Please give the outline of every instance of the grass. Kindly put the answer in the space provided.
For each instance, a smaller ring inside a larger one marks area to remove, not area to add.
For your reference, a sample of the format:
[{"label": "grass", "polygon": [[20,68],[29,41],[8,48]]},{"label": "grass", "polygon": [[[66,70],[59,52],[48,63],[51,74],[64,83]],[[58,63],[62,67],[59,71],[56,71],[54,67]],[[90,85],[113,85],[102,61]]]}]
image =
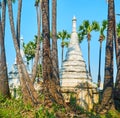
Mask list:
[{"label": "grass", "polygon": [[[50,110],[46,108],[42,105],[41,105],[38,107],[32,107],[32,106],[28,104],[29,105],[24,105],[22,100],[21,98],[15,99],[14,98],[8,99],[0,95],[0,118],[56,118],[56,115],[57,113],[61,115],[59,116],[62,116],[62,114],[66,114],[66,112],[65,108],[60,106],[56,104],[53,104],[52,109]],[[71,107],[73,107],[75,112],[75,113],[79,114],[83,115],[81,114],[87,114],[85,115],[89,118],[119,118],[120,116],[120,112],[116,111],[110,111],[106,114],[102,115],[97,114],[93,111],[89,112],[85,110],[85,109],[80,106],[79,107],[76,103],[76,100],[74,96],[71,96],[70,103]]]}]

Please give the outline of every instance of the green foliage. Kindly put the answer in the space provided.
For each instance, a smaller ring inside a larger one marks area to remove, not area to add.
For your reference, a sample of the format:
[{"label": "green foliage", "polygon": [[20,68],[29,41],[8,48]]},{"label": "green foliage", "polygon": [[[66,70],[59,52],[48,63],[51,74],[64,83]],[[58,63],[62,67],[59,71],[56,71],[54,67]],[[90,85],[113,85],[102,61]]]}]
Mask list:
[{"label": "green foliage", "polygon": [[74,97],[74,93],[71,93],[70,96],[70,106],[76,111],[80,111],[80,113],[85,113],[85,111],[83,107],[79,105],[77,105],[77,101],[75,95]]},{"label": "green foliage", "polygon": [[103,41],[105,38],[104,31],[106,30],[108,23],[108,21],[107,20],[103,20],[102,22],[102,26],[100,28],[100,38],[101,36]]},{"label": "green foliage", "polygon": [[58,32],[57,37],[59,40],[61,37],[62,40],[70,38],[70,34],[67,34],[69,33],[65,30],[61,31],[63,32]]},{"label": "green foliage", "polygon": [[[55,114],[58,112],[63,113],[65,113],[65,108],[56,104],[53,104],[52,108],[49,112],[49,109],[45,108],[43,105],[39,106],[39,109],[35,107],[33,107],[30,105],[29,104],[25,105],[24,105],[22,100],[21,97],[17,99],[12,98],[10,99],[6,99],[2,96],[0,94],[0,118],[28,118],[32,117],[39,118],[56,118]],[[42,98],[45,96],[41,95],[40,99],[44,99]]]},{"label": "green foliage", "polygon": [[85,37],[86,35],[88,39],[89,38],[92,37],[90,35],[92,31],[100,31],[100,36],[101,34],[103,38],[105,38],[104,33],[105,28],[106,30],[107,24],[107,20],[103,20],[101,28],[98,22],[96,21],[94,21],[90,23],[90,21],[88,20],[84,20],[80,26],[79,25],[79,29],[78,36],[80,44]]},{"label": "green foliage", "polygon": [[47,110],[44,106],[40,106],[39,110],[37,112],[36,110],[35,117],[36,118],[55,118],[54,112],[49,112],[48,109]]},{"label": "green foliage", "polygon": [[114,110],[110,110],[109,112],[104,115],[101,115],[101,118],[120,118],[120,113],[119,112]]},{"label": "green foliage", "polygon": [[35,52],[36,46],[36,42],[32,41],[31,41],[27,44],[23,44],[24,52],[28,62],[35,57]]},{"label": "green foliage", "polygon": [[99,31],[100,27],[98,22],[97,21],[93,21],[92,24],[92,29],[95,31]]},{"label": "green foliage", "polygon": [[53,108],[53,112],[57,112],[60,111],[64,113],[65,113],[65,108],[64,107],[54,103],[52,107]]},{"label": "green foliage", "polygon": [[70,96],[70,104],[71,106],[75,106],[76,104],[76,96],[75,98],[73,93],[71,93]]},{"label": "green foliage", "polygon": [[119,39],[120,37],[120,21],[117,25],[117,35]]},{"label": "green foliage", "polygon": [[70,34],[65,30],[61,31],[63,32],[58,32],[57,37],[57,39],[62,39],[61,45],[62,47],[66,46],[67,47],[69,43],[65,41],[65,39],[69,39],[70,38]]},{"label": "green foliage", "polygon": [[[28,62],[34,58],[35,57],[36,47],[38,38],[35,34],[34,39],[34,40],[27,43],[28,44],[23,43],[23,48],[25,55],[27,59],[27,63]],[[42,35],[39,40],[40,40],[41,43],[43,39],[42,40]]]},{"label": "green foliage", "polygon": [[21,111],[23,110],[23,106],[24,106],[22,101],[21,100],[9,99],[5,99],[5,101],[1,103],[0,101],[0,117],[7,118],[21,118],[22,116],[20,112]]},{"label": "green foliage", "polygon": [[24,108],[26,111],[30,111],[32,108],[33,107],[29,104],[28,104],[24,106]]},{"label": "green foliage", "polygon": [[6,98],[4,96],[3,97],[1,93],[0,95],[0,103],[1,103],[5,102]]}]

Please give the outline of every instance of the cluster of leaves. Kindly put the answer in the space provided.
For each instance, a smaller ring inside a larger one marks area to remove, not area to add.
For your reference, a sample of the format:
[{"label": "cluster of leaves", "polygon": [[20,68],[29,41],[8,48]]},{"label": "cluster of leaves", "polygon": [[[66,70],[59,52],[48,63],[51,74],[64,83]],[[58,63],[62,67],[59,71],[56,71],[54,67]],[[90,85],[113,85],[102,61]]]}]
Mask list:
[{"label": "cluster of leaves", "polygon": [[101,115],[101,118],[119,118],[120,117],[120,113],[114,110],[113,110],[111,111],[110,111],[104,115]]},{"label": "cluster of leaves", "polygon": [[55,118],[55,116],[54,112],[49,112],[48,109],[47,109],[43,106],[41,106],[38,111],[37,111],[35,115],[36,117],[37,118],[41,118],[39,117],[44,118]]},{"label": "cluster of leaves", "polygon": [[[37,42],[38,38],[35,34],[34,39],[34,40],[27,43],[28,44],[23,43],[23,47],[24,49],[23,48],[26,58],[27,58],[27,62],[28,62],[34,58],[35,57],[36,47]],[[42,38],[42,35],[39,40],[40,40],[40,43],[43,39]]]},{"label": "cluster of leaves", "polygon": [[61,45],[61,47],[65,47],[64,46],[68,47],[69,42],[67,41],[65,41],[65,39],[69,39],[70,38],[70,34],[65,30],[64,30],[60,32],[58,32],[57,37],[57,39],[61,39],[62,40]]},{"label": "cluster of leaves", "polygon": [[[65,109],[62,107],[56,104],[53,104],[51,111],[48,111],[50,110],[46,108],[42,105],[38,107],[40,108],[36,107],[32,107],[31,105],[28,105],[30,104],[24,105],[22,100],[21,97],[17,99],[13,99],[15,98],[8,99],[6,98],[1,95],[0,96],[0,118],[28,118],[32,117],[39,118],[56,118],[56,112],[61,112],[61,113],[65,112]],[[42,95],[41,97],[43,97]]]},{"label": "cluster of leaves", "polygon": [[[66,112],[65,108],[56,104],[53,104],[51,111],[48,110],[50,109],[45,108],[43,105],[39,106],[39,108],[32,107],[32,106],[28,104],[29,105],[24,105],[22,100],[20,96],[20,99],[16,99],[12,98],[11,99],[7,99],[1,95],[0,96],[0,117],[3,118],[1,117],[8,118],[19,118],[24,117],[22,118],[26,117],[25,118],[31,117],[40,118],[56,118],[56,114],[58,113],[62,114],[61,115],[66,113]],[[116,111],[109,111],[107,114],[103,115],[99,115],[92,111],[90,112],[86,111],[83,107],[79,106],[76,104],[76,100],[74,96],[72,94],[70,100],[70,105],[73,106],[76,111],[77,114],[78,110],[80,114],[86,114],[87,117],[92,118],[119,118],[120,113]]]},{"label": "cluster of leaves", "polygon": [[104,33],[105,30],[107,26],[107,20],[103,20],[102,22],[102,26],[100,27],[99,23],[97,21],[93,21],[91,24],[89,20],[84,20],[83,22],[79,27],[79,31],[78,36],[80,44],[82,41],[85,37],[85,36],[89,35],[92,31],[100,31],[100,36],[104,37],[102,38],[104,39],[105,38]]},{"label": "cluster of leaves", "polygon": [[9,117],[14,118],[21,118],[22,116],[22,112],[24,108],[25,110],[24,106],[25,107],[22,101],[23,100],[16,99],[18,100],[12,99],[14,98],[8,99],[7,99],[4,97],[0,95],[0,117],[3,118],[1,117],[6,118],[11,118]]}]

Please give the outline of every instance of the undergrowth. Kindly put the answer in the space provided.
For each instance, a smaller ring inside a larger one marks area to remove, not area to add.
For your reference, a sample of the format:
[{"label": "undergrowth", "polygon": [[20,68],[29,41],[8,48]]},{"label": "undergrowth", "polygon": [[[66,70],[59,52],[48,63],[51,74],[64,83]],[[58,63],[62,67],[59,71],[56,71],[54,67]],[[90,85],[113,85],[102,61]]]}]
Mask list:
[{"label": "undergrowth", "polygon": [[[22,98],[14,99],[15,98],[8,99],[0,95],[0,118],[57,118],[56,114],[58,113],[62,115],[62,114],[66,114],[66,112],[65,108],[56,104],[53,104],[51,110],[50,110],[46,108],[42,105],[41,105],[38,107],[33,107],[30,105],[29,104],[25,105],[23,103]],[[94,111],[89,112],[87,111],[82,107],[77,105],[76,103],[76,99],[73,97],[71,97],[70,101],[70,105],[73,110],[76,114],[86,114],[87,118],[120,118],[120,113],[116,111],[109,111],[107,114],[103,115],[96,114]],[[78,118],[80,117],[76,117],[74,118]],[[44,96],[40,97],[43,98],[43,97]],[[64,118],[64,116],[62,117]]]}]

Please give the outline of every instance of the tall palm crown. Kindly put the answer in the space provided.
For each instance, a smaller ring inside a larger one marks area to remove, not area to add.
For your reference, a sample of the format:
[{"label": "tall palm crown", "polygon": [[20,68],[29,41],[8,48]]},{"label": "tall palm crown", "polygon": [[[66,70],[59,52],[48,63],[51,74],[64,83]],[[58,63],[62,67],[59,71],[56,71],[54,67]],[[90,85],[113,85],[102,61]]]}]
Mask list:
[{"label": "tall palm crown", "polygon": [[66,30],[61,31],[63,32],[58,32],[57,38],[62,39],[61,46],[64,47],[65,45],[65,39],[71,38],[70,37],[70,36]]},{"label": "tall palm crown", "polygon": [[79,31],[85,32],[82,34],[87,35],[87,39],[90,40],[91,40],[91,34],[89,34],[93,31],[99,31],[99,24],[95,21],[92,22],[92,24],[88,21],[90,20],[84,20],[82,25],[79,27]]},{"label": "tall palm crown", "polygon": [[67,34],[69,33],[65,30],[61,31],[63,32],[58,32],[57,37],[58,39],[62,39],[61,45],[62,49],[62,60],[61,64],[62,66],[64,52],[64,46],[68,46],[68,42],[67,42],[64,40],[70,38],[70,34]]},{"label": "tall palm crown", "polygon": [[108,24],[107,20],[103,20],[102,23],[102,27],[100,29],[100,34],[99,41],[103,41],[105,38],[104,32],[107,27],[107,23]]},{"label": "tall palm crown", "polygon": [[89,21],[90,20],[84,20],[82,24],[82,25],[79,26],[79,31],[78,38],[79,36],[79,41],[83,40],[84,36],[87,36],[88,46],[88,71],[90,76],[91,76],[91,72],[90,61],[90,47],[91,33],[93,31],[99,31],[99,24],[95,21],[94,20],[91,24]]}]

